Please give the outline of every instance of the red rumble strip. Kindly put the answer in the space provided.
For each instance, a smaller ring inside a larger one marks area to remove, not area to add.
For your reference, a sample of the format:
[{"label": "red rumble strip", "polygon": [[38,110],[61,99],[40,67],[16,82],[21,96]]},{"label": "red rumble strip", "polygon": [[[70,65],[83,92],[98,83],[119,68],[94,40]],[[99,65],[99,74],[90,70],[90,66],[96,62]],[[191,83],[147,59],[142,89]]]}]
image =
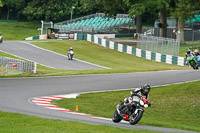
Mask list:
[{"label": "red rumble strip", "polygon": [[91,114],[86,114],[73,111],[63,108],[56,106],[51,103],[52,100],[57,100],[69,98],[68,95],[63,95],[65,96],[52,96],[38,97],[31,99],[32,103],[33,103],[35,104],[46,108],[55,110],[69,113],[74,114],[85,116],[99,118],[105,119],[106,118],[90,115]]}]

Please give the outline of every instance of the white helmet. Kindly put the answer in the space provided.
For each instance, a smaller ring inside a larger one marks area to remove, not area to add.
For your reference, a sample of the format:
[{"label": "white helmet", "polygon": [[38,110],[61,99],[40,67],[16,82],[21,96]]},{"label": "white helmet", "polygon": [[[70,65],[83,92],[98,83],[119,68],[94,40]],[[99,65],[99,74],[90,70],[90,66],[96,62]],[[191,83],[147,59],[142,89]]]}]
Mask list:
[{"label": "white helmet", "polygon": [[194,53],[198,53],[198,51],[199,50],[195,49]]}]

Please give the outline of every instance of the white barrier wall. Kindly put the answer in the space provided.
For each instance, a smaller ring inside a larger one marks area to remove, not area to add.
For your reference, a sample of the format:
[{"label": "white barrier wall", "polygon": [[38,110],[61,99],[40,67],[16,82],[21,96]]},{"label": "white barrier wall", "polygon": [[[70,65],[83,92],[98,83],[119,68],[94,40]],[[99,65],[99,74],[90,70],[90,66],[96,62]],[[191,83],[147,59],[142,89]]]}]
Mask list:
[{"label": "white barrier wall", "polygon": [[118,44],[118,50],[119,52],[123,52],[123,44]]},{"label": "white barrier wall", "polygon": [[132,54],[132,46],[127,46],[127,52],[128,54]]},{"label": "white barrier wall", "polygon": [[156,57],[155,61],[160,62],[161,62],[161,54],[160,53],[156,53]]},{"label": "white barrier wall", "polygon": [[146,59],[151,60],[151,51],[146,51]]},{"label": "white barrier wall", "polygon": [[110,41],[110,47],[108,48],[113,49],[114,49],[114,42]]},{"label": "white barrier wall", "polygon": [[[160,53],[154,53],[150,51],[145,51],[138,48],[134,48],[134,47],[123,44],[114,43],[113,41],[109,41],[109,43],[107,46],[106,42],[107,40],[99,37],[95,35],[94,36],[92,35],[88,34],[87,36],[87,40],[91,42],[93,42],[100,45],[104,47],[111,48],[109,49],[120,51],[118,52],[123,52],[128,54],[132,54],[138,57],[142,57],[146,59],[155,61],[160,62],[164,62],[170,64],[178,65],[183,66],[185,66],[185,61],[184,63],[185,58],[184,57],[180,57],[169,55],[163,55]],[[94,41],[92,41],[92,38],[94,37]],[[101,39],[101,41],[97,41],[100,39]],[[102,37],[104,35],[100,36]]]}]

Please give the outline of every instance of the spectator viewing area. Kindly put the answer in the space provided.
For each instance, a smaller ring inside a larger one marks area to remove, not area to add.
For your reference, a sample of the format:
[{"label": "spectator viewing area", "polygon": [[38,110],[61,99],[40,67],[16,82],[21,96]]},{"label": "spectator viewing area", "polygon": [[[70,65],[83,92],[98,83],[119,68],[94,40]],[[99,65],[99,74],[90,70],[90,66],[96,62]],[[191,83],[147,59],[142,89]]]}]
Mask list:
[{"label": "spectator viewing area", "polygon": [[134,20],[133,19],[128,17],[128,14],[118,14],[114,17],[108,17],[103,13],[98,13],[75,19],[70,20],[57,23],[54,26],[54,28],[64,32],[82,32],[99,33],[109,33],[114,32],[114,28],[116,28],[122,26],[131,26],[134,24]]}]

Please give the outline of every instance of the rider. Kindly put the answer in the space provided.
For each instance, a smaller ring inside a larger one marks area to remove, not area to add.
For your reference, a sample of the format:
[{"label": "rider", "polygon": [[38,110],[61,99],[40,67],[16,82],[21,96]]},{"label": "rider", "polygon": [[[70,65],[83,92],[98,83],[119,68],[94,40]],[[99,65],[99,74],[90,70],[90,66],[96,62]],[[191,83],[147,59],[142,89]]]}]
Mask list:
[{"label": "rider", "polygon": [[189,48],[188,49],[185,55],[187,59],[188,56],[191,56],[191,54],[194,55]]},{"label": "rider", "polygon": [[73,51],[73,48],[71,46],[70,49],[69,48],[68,53],[71,51]]},{"label": "rider", "polygon": [[125,98],[124,101],[125,106],[126,105],[131,102],[131,98],[135,95],[138,95],[142,97],[142,100],[143,98],[145,102],[143,102],[149,106],[151,106],[151,104],[149,102],[149,95],[148,95],[150,91],[151,88],[150,85],[146,84],[144,85],[140,88],[138,88],[132,91],[131,93],[131,97]]},{"label": "rider", "polygon": [[200,55],[200,54],[197,49],[195,49],[194,54],[195,58],[198,59]]},{"label": "rider", "polygon": [[72,53],[73,54],[72,57],[74,55],[74,51],[72,47],[70,47],[70,49],[68,51],[68,58],[70,54],[70,57]]}]

